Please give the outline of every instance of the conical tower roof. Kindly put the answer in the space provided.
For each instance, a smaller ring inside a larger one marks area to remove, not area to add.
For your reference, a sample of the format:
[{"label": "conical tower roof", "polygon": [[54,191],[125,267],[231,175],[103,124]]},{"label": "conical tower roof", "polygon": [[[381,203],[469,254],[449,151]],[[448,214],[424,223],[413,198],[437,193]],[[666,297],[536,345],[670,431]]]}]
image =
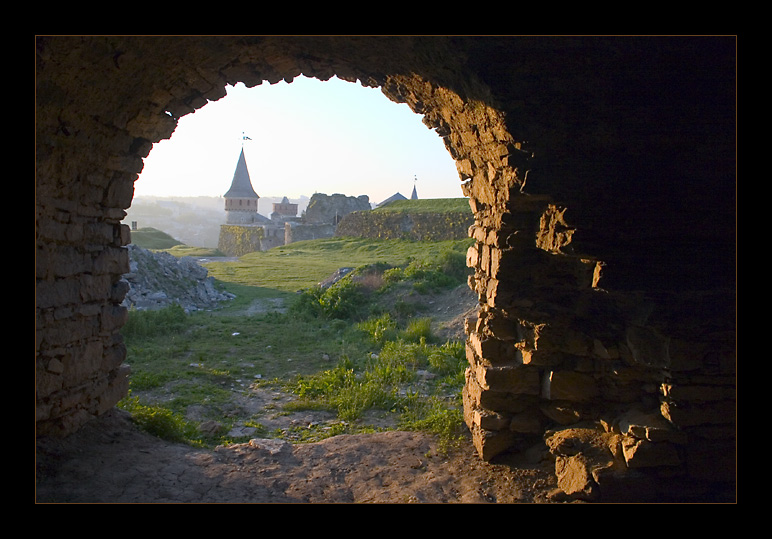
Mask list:
[{"label": "conical tower roof", "polygon": [[242,148],[230,188],[224,195],[225,198],[259,198],[252,186],[245,159],[244,153]]}]

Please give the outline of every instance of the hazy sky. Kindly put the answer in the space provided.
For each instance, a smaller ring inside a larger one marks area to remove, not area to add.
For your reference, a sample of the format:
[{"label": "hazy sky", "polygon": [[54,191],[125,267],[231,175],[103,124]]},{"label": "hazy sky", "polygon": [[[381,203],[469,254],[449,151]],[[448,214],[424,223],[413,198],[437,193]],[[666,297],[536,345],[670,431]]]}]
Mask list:
[{"label": "hazy sky", "polygon": [[172,137],[154,145],[135,184],[135,196],[220,196],[228,191],[242,146],[242,132],[252,139],[243,142],[246,160],[253,186],[260,197],[279,196],[297,197],[316,193],[341,193],[351,196],[368,195],[375,204],[397,192],[409,197],[415,184],[420,198],[462,198],[459,178],[453,161],[439,136],[405,105],[392,102],[378,90],[334,78],[326,82],[300,77],[291,83],[263,84],[250,89],[241,84],[227,88],[227,96],[181,118]]}]

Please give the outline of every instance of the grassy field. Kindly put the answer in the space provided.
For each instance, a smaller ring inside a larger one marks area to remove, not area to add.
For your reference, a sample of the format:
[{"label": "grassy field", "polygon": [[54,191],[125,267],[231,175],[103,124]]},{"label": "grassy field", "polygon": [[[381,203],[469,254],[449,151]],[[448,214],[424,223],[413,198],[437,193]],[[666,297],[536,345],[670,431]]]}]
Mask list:
[{"label": "grassy field", "polygon": [[[417,311],[400,308],[401,300],[418,291],[422,294],[451,289],[464,281],[464,254],[470,241],[420,242],[334,238],[297,243],[245,256],[234,262],[211,262],[206,265],[220,285],[238,296],[215,311],[186,314],[177,306],[154,312],[131,311],[123,332],[127,348],[127,363],[131,366],[130,395],[121,403],[146,430],[167,439],[206,446],[245,441],[252,437],[280,438],[296,442],[314,441],[340,433],[371,432],[385,427],[370,424],[371,413],[387,419],[394,428],[428,430],[450,441],[462,427],[460,396],[466,363],[463,342],[444,342],[431,334],[430,321]],[[276,417],[312,411],[334,418],[300,427],[293,426],[275,427]],[[315,285],[341,267],[360,268],[330,289],[320,290]],[[287,310],[249,312],[249,308],[261,300],[282,300]],[[254,405],[257,396],[269,392],[286,396],[282,405]],[[245,427],[253,430],[247,437],[232,434]],[[201,430],[204,424],[219,425],[216,430]],[[376,272],[378,278],[367,282],[368,272]]]},{"label": "grassy field", "polygon": [[414,261],[432,260],[449,251],[465,253],[472,240],[457,240],[437,242],[415,242],[403,240],[377,240],[358,238],[329,238],[317,240],[301,241],[267,251],[251,253],[231,262],[212,262],[205,264],[212,276],[223,282],[270,289],[285,292],[293,292],[314,286],[341,267],[357,267],[378,262],[398,266]]},{"label": "grassy field", "polygon": [[131,230],[131,242],[140,247],[153,250],[163,250],[170,249],[176,246],[182,246],[182,243],[166,233],[154,228],[148,227]]}]

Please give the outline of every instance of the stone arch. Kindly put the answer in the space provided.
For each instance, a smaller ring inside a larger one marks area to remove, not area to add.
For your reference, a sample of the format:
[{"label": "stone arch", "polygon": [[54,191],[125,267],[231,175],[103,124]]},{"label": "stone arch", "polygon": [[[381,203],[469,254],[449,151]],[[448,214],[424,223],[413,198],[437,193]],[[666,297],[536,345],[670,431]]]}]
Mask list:
[{"label": "stone arch", "polygon": [[[126,291],[128,229],[120,223],[133,195],[133,184],[153,143],[172,135],[177,119],[225,95],[225,85],[273,83],[302,75],[325,80],[333,76],[381,89],[388,98],[406,104],[440,135],[454,160],[476,221],[469,231],[476,241],[467,258],[476,273],[469,283],[480,297],[479,319],[468,324],[465,417],[480,456],[487,460],[542,439],[547,430],[589,422],[608,427],[603,434],[621,456],[590,469],[616,471],[618,462],[647,469],[647,478],[696,470],[708,456],[696,449],[704,438],[718,436],[721,453],[733,444],[733,391],[734,343],[732,322],[733,268],[713,267],[701,275],[708,286],[684,295],[680,284],[695,274],[692,265],[663,258],[667,271],[647,275],[645,284],[631,272],[640,269],[641,249],[666,237],[662,230],[700,215],[674,204],[665,212],[670,222],[641,233],[640,224],[652,225],[652,205],[635,205],[636,199],[656,200],[644,170],[634,186],[620,181],[619,174],[633,171],[647,153],[634,144],[646,142],[661,150],[684,144],[673,135],[662,145],[639,116],[638,99],[654,103],[657,122],[675,107],[657,92],[641,97],[639,83],[678,77],[682,64],[668,69],[655,61],[674,52],[706,63],[693,42],[579,39],[363,37],[39,37],[36,42],[36,422],[38,434],[67,434],[113,406],[126,392],[125,352],[119,332],[127,313],[119,305]],[[706,153],[707,144],[694,130],[699,149],[687,160],[721,190],[700,200],[714,210],[710,240],[732,248],[732,211],[720,197],[734,190],[726,160]],[[729,306],[714,313],[720,329],[686,337],[702,304]],[[719,83],[724,83],[732,46],[710,41]],[[625,295],[597,288],[604,263],[611,266],[612,281]],[[656,56],[641,73],[628,67],[641,52]],[[687,244],[694,253],[707,232],[689,227]],[[567,221],[566,207],[586,226],[579,232]],[[685,187],[668,185],[669,194],[685,194],[693,185],[684,180]],[[718,137],[725,136],[726,117],[716,119]],[[630,154],[632,164],[621,168],[614,160]],[[558,459],[571,459],[565,448],[554,447]],[[633,104],[616,102],[622,89]],[[610,231],[597,225],[605,218],[613,224]],[[721,467],[730,481],[732,464]],[[727,97],[726,87],[719,84],[720,99]],[[556,204],[549,195],[559,196],[567,204]],[[620,237],[630,249],[619,249]]]}]

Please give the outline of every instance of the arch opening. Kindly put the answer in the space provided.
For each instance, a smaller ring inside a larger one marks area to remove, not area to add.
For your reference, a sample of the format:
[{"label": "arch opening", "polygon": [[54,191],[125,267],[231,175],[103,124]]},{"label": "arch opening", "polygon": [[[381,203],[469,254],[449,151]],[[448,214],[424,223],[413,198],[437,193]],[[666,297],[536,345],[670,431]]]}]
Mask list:
[{"label": "arch opening", "polygon": [[[370,204],[356,208],[359,218],[339,235],[333,229],[351,213],[347,203],[362,197],[344,197],[339,208],[323,208],[339,200],[317,192],[310,198],[308,222],[296,210],[284,216],[257,214],[258,208],[275,188],[293,189],[303,173],[252,161],[250,155],[273,161],[280,147],[267,145],[266,140],[282,139],[282,131],[260,117],[259,127],[266,132],[262,140],[243,118],[226,127],[232,133],[245,133],[234,179],[224,199],[224,209],[247,215],[234,220],[220,216],[211,226],[221,230],[217,248],[232,248],[229,238],[259,231],[261,242],[236,252],[196,255],[239,301],[221,303],[215,314],[196,312],[189,320],[172,307],[167,313],[172,320],[168,328],[162,321],[165,313],[131,313],[126,332],[132,397],[118,404],[140,415],[148,404],[156,405],[174,394],[169,411],[194,418],[208,430],[202,436],[212,444],[244,442],[257,436],[307,441],[343,433],[426,423],[425,414],[446,415],[445,428],[456,436],[460,426],[460,396],[464,365],[462,316],[475,308],[476,301],[466,285],[465,261],[469,208],[466,198],[418,198],[424,207],[415,218],[426,230],[407,237],[402,226],[367,229],[370,213],[390,217],[389,206]],[[380,188],[378,199],[390,198],[383,181],[411,170],[443,169],[413,141],[379,156],[368,151],[369,168],[361,162],[352,189]],[[387,137],[371,137],[376,151],[395,135],[412,140],[410,129],[427,130],[419,122],[385,122],[369,99],[357,105],[347,93],[334,98],[367,120],[354,136],[383,128]],[[310,103],[305,111],[297,111],[296,99],[287,103],[299,115],[310,109],[351,130],[355,120],[341,119],[342,109],[320,111],[321,102]],[[339,383],[310,396],[309,388],[334,375]],[[202,122],[208,132],[223,133],[227,129],[210,118]],[[306,145],[321,145],[309,133],[317,126],[309,124],[302,137]],[[292,124],[276,108],[275,98],[266,100],[277,120]],[[192,121],[171,136],[191,139]],[[293,153],[297,153],[298,125],[289,126]],[[326,187],[339,173],[311,183],[313,190]],[[318,283],[352,270],[342,281],[317,287]],[[350,384],[349,376],[368,379],[367,388]],[[350,150],[337,160],[342,168],[351,165]],[[230,179],[221,172],[218,190],[224,192]],[[244,200],[242,194],[258,190],[265,196]],[[400,372],[399,376],[378,377],[386,368]],[[241,255],[237,261],[219,260],[221,254]],[[388,172],[389,160],[400,159],[405,162]],[[436,176],[458,189],[456,178]],[[459,219],[464,221],[448,234],[445,228]],[[130,211],[124,221],[136,223],[139,217]],[[250,99],[258,100],[265,95],[253,90]],[[431,196],[446,193],[425,186]],[[181,245],[169,252],[188,253]],[[273,406],[266,407],[267,395],[272,395]],[[249,215],[239,203],[251,204]],[[278,169],[285,176],[273,181]],[[399,216],[414,215],[403,208]],[[163,181],[156,172],[150,180]],[[331,216],[336,222],[318,222]],[[312,239],[303,241],[313,227]],[[228,108],[216,112],[227,117]],[[227,198],[236,189],[238,198]],[[202,387],[211,388],[202,398]],[[208,327],[217,326],[216,337]],[[394,116],[393,106],[385,114]]]},{"label": "arch opening", "polygon": [[[624,466],[644,468],[646,479],[661,479],[674,470],[704,488],[712,482],[732,483],[734,431],[734,273],[725,258],[700,254],[705,244],[734,245],[733,160],[714,148],[732,148],[733,55],[731,39],[684,39],[374,38],[107,38],[43,38],[38,41],[38,120],[36,126],[36,428],[41,434],[70,432],[112,407],[126,390],[125,349],[118,335],[127,313],[117,305],[127,291],[120,278],[127,269],[128,230],[119,223],[133,196],[133,182],[153,143],[171,136],[178,119],[223,95],[226,84],[288,81],[302,75],[323,79],[333,76],[382,88],[387,96],[424,115],[424,123],[439,133],[454,160],[474,216],[467,262],[476,271],[469,283],[481,302],[478,322],[468,329],[464,413],[479,454],[487,460],[541,438],[548,429],[587,422],[623,440]],[[573,229],[562,206],[546,196],[528,196],[523,190],[560,196],[584,227]],[[601,267],[623,285],[613,290],[598,289]],[[539,144],[540,167],[535,170],[530,137]],[[659,205],[658,194],[665,183],[672,198]],[[591,253],[612,254],[608,268]],[[723,472],[708,478],[698,472],[709,469]],[[568,458],[557,443],[552,454]]]}]

